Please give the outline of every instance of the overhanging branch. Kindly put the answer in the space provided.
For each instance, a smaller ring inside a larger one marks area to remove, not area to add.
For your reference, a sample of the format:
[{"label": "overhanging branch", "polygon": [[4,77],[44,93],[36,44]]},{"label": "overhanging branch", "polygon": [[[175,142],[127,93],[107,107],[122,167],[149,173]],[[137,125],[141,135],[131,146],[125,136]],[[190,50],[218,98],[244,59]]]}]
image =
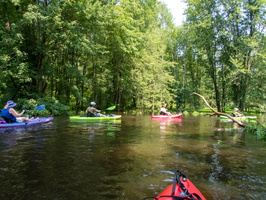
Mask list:
[{"label": "overhanging branch", "polygon": [[236,123],[242,127],[245,127],[245,124],[238,120],[237,120],[233,117],[228,114],[220,112],[217,111],[212,108],[203,96],[195,92],[194,92],[190,95],[196,95],[202,98],[205,103],[215,114],[225,116],[229,118]]}]

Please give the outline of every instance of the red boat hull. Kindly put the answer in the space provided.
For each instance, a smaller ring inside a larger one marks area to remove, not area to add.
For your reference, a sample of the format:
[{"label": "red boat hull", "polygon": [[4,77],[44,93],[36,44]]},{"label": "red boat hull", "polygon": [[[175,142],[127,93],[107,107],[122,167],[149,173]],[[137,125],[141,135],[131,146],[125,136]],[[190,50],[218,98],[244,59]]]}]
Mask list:
[{"label": "red boat hull", "polygon": [[179,171],[177,171],[174,178],[173,183],[173,184],[169,186],[162,192],[156,197],[150,197],[144,198],[145,200],[151,198],[155,200],[206,200],[206,199],[201,193],[190,180],[187,179],[186,176]]},{"label": "red boat hull", "polygon": [[182,116],[182,112],[181,114],[176,114],[171,116],[163,115],[159,115],[151,116],[151,118],[163,119],[163,118],[167,119],[176,118],[180,118]]},{"label": "red boat hull", "polygon": [[[176,182],[176,186],[174,194],[172,196],[172,192],[173,184],[169,186],[155,198],[158,198],[160,200],[173,200],[173,198],[171,197],[161,197],[164,196],[169,196],[184,197],[182,194],[184,193],[182,189],[181,189],[177,183]],[[181,177],[180,180],[184,185],[187,190],[188,188],[188,192],[191,194],[197,194],[202,200],[206,200],[206,199],[201,193],[195,186],[192,182],[187,179],[184,182]],[[193,195],[194,199],[200,199],[194,196]],[[193,198],[187,197],[187,198],[188,200]]]}]

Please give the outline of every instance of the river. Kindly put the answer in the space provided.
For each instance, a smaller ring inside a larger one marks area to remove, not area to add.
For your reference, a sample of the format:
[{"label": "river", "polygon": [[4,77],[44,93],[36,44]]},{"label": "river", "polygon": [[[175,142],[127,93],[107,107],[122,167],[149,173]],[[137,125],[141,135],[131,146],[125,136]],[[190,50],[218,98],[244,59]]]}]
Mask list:
[{"label": "river", "polygon": [[207,199],[232,199],[237,200],[256,199],[266,199],[266,147],[264,142],[256,139],[255,135],[246,133],[234,124],[220,121],[218,117],[184,115],[179,119],[163,120],[153,119],[149,116],[143,116],[123,115],[121,120],[113,120],[97,122],[72,122],[66,117],[57,117],[52,123],[26,128],[0,130],[0,199],[7,200],[23,199],[46,200],[89,200],[93,199],[102,200],[140,200],[149,196],[156,196],[172,182],[174,174],[179,169],[198,188]]}]

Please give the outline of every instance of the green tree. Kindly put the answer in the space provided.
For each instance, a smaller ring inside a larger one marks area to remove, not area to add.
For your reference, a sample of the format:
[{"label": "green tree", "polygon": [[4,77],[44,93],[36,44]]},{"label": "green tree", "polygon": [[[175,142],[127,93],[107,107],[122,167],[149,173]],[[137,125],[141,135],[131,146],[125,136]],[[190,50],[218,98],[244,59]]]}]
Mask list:
[{"label": "green tree", "polygon": [[190,31],[194,32],[195,38],[189,41],[195,44],[194,51],[198,52],[198,55],[202,55],[202,64],[205,68],[208,75],[212,80],[212,86],[215,96],[216,104],[218,111],[222,110],[224,106],[232,100],[234,105],[243,109],[246,101],[247,95],[249,89],[252,70],[256,68],[256,59],[259,59],[258,49],[263,49],[259,41],[263,41],[264,34],[259,30],[264,20],[263,12],[263,6],[262,2],[256,1],[230,1],[232,0],[223,1],[215,0],[201,1],[188,0],[187,18],[187,22]]}]

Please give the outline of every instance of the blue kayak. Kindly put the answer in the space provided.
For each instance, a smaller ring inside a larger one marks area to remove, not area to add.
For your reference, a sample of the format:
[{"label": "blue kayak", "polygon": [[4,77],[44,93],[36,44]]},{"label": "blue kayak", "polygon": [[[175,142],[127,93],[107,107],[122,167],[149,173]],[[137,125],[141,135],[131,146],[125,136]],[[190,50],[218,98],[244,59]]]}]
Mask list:
[{"label": "blue kayak", "polygon": [[32,126],[40,124],[47,123],[53,120],[55,118],[51,117],[44,117],[40,118],[36,118],[31,121],[26,122],[22,122],[6,123],[2,123],[0,124],[0,128],[4,128],[19,127],[25,127]]}]

